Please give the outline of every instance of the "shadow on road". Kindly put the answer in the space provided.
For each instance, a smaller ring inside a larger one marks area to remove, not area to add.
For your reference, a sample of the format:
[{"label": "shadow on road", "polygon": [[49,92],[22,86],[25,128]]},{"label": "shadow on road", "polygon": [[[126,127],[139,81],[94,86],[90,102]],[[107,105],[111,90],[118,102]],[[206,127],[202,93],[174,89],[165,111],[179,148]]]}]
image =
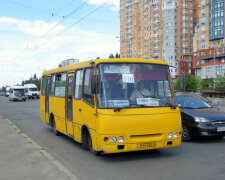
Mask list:
[{"label": "shadow on road", "polygon": [[195,138],[190,142],[188,143],[200,143],[204,144],[209,143],[225,143],[225,138],[221,138],[211,137],[197,137],[199,138]]}]

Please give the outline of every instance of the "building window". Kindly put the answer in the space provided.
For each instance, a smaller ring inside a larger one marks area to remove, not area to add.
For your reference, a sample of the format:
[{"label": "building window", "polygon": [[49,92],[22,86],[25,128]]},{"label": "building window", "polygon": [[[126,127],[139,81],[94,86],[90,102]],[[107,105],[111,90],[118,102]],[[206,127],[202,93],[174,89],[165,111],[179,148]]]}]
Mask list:
[{"label": "building window", "polygon": [[222,73],[222,66],[216,66],[216,75],[221,75]]},{"label": "building window", "polygon": [[202,50],[201,55],[205,55],[205,51],[203,51]]},{"label": "building window", "polygon": [[206,74],[207,76],[211,76],[212,74],[212,67],[206,67]]},{"label": "building window", "polygon": [[205,41],[202,41],[201,44],[202,48],[205,48]]}]

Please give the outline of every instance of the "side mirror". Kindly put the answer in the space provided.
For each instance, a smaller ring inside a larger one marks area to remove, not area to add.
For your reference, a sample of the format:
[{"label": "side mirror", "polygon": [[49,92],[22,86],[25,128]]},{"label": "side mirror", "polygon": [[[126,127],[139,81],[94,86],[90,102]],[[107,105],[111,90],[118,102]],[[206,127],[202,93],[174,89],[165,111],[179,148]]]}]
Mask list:
[{"label": "side mirror", "polygon": [[96,75],[93,75],[91,79],[91,93],[94,94],[96,93],[97,82],[96,79]]}]

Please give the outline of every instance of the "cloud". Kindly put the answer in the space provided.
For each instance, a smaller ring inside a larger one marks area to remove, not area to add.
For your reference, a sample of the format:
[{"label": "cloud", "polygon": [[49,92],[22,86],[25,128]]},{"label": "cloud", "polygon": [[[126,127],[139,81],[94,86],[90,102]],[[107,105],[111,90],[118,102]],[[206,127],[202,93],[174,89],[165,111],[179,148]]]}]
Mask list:
[{"label": "cloud", "polygon": [[75,27],[67,31],[60,36],[58,36],[50,41],[50,39],[60,32],[67,28],[66,26],[60,25],[50,35],[40,38],[40,37],[58,22],[48,23],[39,20],[37,21],[31,21],[5,17],[0,17],[0,37],[1,41],[0,48],[0,87],[4,85],[11,85],[19,83],[23,80],[29,79],[31,75],[36,74],[40,77],[42,72],[45,70],[57,67],[59,63],[69,57],[80,59],[80,61],[94,59],[97,57],[108,58],[109,54],[119,52],[119,42],[115,37],[115,35],[99,33],[92,31],[79,29]]},{"label": "cloud", "polygon": [[90,4],[101,5],[105,3],[108,5],[112,6],[111,7],[110,9],[116,11],[120,10],[119,9],[119,0],[88,0],[86,1]]}]

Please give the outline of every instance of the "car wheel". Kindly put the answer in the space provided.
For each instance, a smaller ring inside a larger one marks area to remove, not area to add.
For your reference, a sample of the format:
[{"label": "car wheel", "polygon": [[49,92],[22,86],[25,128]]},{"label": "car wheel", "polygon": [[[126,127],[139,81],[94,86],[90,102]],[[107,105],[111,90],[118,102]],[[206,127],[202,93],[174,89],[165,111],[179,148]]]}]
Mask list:
[{"label": "car wheel", "polygon": [[182,139],[180,139],[184,142],[187,142],[191,141],[191,137],[188,127],[184,124],[182,124]]},{"label": "car wheel", "polygon": [[52,125],[53,133],[57,136],[61,135],[60,134],[60,132],[56,129],[55,120],[53,119]]}]

